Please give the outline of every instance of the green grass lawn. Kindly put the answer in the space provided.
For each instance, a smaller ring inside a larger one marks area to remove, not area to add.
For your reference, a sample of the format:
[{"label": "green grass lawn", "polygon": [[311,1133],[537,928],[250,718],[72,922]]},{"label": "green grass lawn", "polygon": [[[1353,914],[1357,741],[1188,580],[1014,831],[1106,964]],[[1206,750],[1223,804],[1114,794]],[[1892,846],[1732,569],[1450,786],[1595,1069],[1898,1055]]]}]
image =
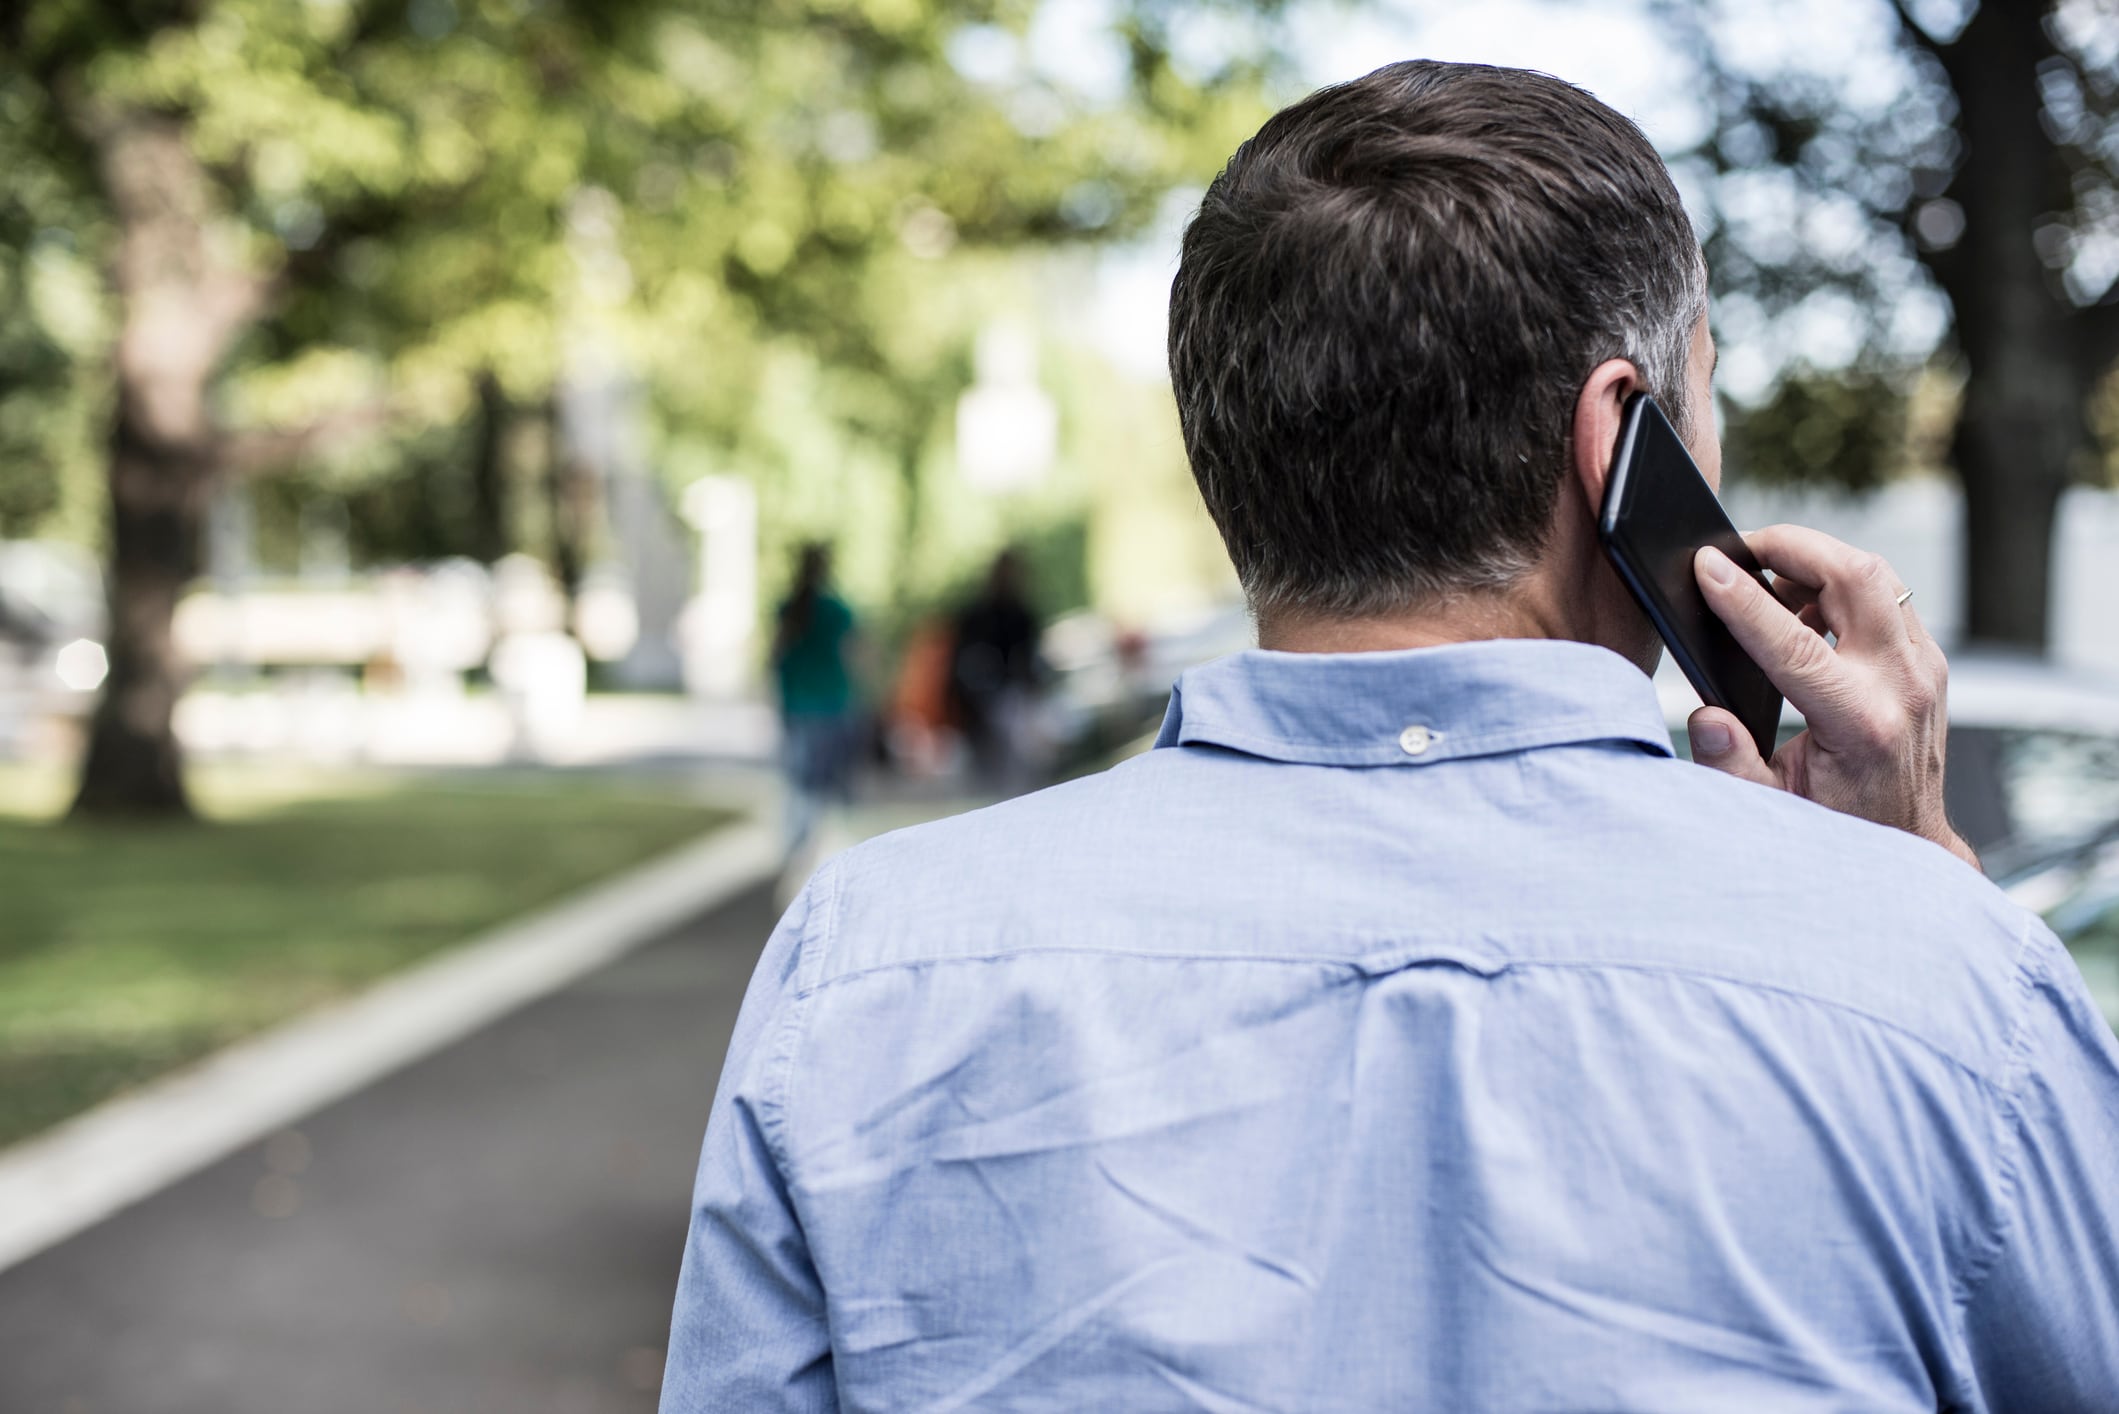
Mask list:
[{"label": "green grass lawn", "polygon": [[529,772],[399,776],[205,769],[194,773],[194,791],[208,820],[195,826],[85,826],[56,822],[67,784],[54,772],[0,765],[0,1145],[15,1140],[231,1040],[353,991],[387,973],[697,836],[730,816],[651,781]]}]

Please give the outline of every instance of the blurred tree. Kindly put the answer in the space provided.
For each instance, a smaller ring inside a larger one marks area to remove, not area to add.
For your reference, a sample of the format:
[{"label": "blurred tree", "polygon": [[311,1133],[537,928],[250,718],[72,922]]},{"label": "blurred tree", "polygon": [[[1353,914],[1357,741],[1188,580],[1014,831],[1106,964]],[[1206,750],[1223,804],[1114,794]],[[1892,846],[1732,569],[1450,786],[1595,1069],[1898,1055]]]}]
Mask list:
[{"label": "blurred tree", "polygon": [[[503,549],[507,512],[498,441],[515,408],[546,419],[568,381],[623,376],[644,381],[660,418],[740,460],[759,441],[758,390],[780,349],[825,369],[826,414],[916,478],[938,421],[964,381],[962,324],[942,335],[922,307],[943,286],[935,260],[949,250],[1099,238],[1135,227],[1174,181],[1202,177],[1259,116],[1263,63],[1237,55],[1189,78],[1167,57],[1176,11],[1149,0],[1121,16],[1118,83],[1097,95],[1043,75],[1027,37],[1040,14],[1032,0],[809,0],[764,7],[705,0],[0,0],[0,139],[54,195],[0,204],[0,437],[10,397],[60,382],[49,338],[7,313],[42,232],[65,231],[102,280],[108,337],[69,351],[77,389],[107,379],[111,673],[92,723],[75,813],[189,813],[171,715],[182,684],[170,631],[211,491],[228,476],[322,462],[334,484],[351,489],[392,475],[425,427],[472,426],[471,551]],[[562,575],[577,577],[584,553],[578,453],[544,437]]]},{"label": "blurred tree", "polygon": [[1730,409],[1723,446],[1728,465],[1762,481],[1785,485],[1838,487],[1858,491],[1872,491],[1900,469],[1906,438],[1906,398],[1893,375],[1872,369],[1818,370],[1802,366],[1786,371],[1765,401],[1755,406]]},{"label": "blurred tree", "polygon": [[101,285],[94,264],[82,256],[82,244],[96,242],[95,213],[35,120],[42,102],[29,76],[4,61],[0,63],[0,221],[0,537],[21,536],[52,522],[90,458],[96,398],[73,374],[75,359],[92,352],[105,338]]},{"label": "blurred tree", "polygon": [[[2048,638],[2050,545],[2059,498],[2071,481],[2097,470],[2086,408],[2119,353],[2119,31],[2108,0],[1880,0],[1875,9],[1849,10],[1845,34],[1858,37],[1876,20],[1886,50],[1829,74],[1805,42],[1755,32],[1775,23],[1749,5],[1668,3],[1673,32],[1689,36],[1711,81],[1715,123],[1699,154],[1708,170],[1706,247],[1725,311],[1854,327],[1862,345],[1856,369],[1920,356],[1920,291],[1933,288],[1948,300],[1947,348],[1965,382],[1949,458],[1966,494],[1967,632],[1972,639],[2042,650]],[[1798,415],[1828,443],[1819,473],[1856,486],[1873,481],[1893,439],[1829,433],[1864,406],[1882,412],[1888,393],[1874,372],[1858,372],[1838,391],[1812,373],[1798,374],[1746,440],[1758,447]]]}]

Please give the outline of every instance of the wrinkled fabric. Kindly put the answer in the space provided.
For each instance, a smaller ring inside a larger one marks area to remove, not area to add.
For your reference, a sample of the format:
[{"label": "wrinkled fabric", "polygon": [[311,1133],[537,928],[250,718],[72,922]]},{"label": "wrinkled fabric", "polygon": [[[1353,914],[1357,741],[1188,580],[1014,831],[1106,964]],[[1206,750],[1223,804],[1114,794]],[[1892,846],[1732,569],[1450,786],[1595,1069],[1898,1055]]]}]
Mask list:
[{"label": "wrinkled fabric", "polygon": [[1301,656],[1252,651],[1193,670],[1180,681],[1156,750],[1098,776],[870,842],[821,869],[767,944],[742,1010],[706,1135],[669,1350],[663,1410],[1881,1411],[2119,1410],[2119,1050],[2059,942],[1975,872],[1934,845],[1673,759],[1650,682],[1619,657],[1581,644],[1500,642],[1387,654]]}]

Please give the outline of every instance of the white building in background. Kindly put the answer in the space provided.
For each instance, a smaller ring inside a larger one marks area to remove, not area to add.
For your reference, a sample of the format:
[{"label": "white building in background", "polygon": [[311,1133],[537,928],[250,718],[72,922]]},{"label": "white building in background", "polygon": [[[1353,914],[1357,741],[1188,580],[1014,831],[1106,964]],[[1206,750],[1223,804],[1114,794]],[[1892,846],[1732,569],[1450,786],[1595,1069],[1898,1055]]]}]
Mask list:
[{"label": "white building in background", "polygon": [[[1724,487],[1725,507],[1740,530],[1783,522],[1807,525],[1884,556],[1915,594],[1922,621],[1945,647],[1958,643],[1963,631],[1963,499],[1958,486],[1941,478],[1923,477],[1892,482],[1868,496],[1732,484]],[[2056,530],[2052,576],[2050,654],[2063,665],[2119,678],[2119,587],[2115,587],[2113,567],[2119,564],[2119,492],[2077,487],[2063,497]]]},{"label": "white building in background", "polygon": [[608,559],[598,565],[597,582],[607,597],[630,598],[632,641],[611,670],[622,685],[638,688],[676,688],[684,677],[678,634],[692,579],[690,540],[649,462],[640,388],[628,367],[617,317],[633,291],[633,277],[618,241],[622,207],[608,191],[588,186],[577,192],[570,206],[568,244],[576,272],[576,298],[565,339],[567,357],[558,396],[563,455],[574,458],[594,476],[608,527]]},{"label": "white building in background", "polygon": [[615,678],[626,687],[675,689],[684,679],[678,628],[691,591],[692,571],[690,539],[646,457],[644,423],[637,384],[616,365],[583,359],[568,370],[560,395],[561,428],[567,455],[577,457],[594,474],[607,521],[609,558],[597,564],[595,578],[606,594],[617,593],[631,600],[632,643],[612,667]]},{"label": "white building in background", "polygon": [[754,641],[759,595],[758,499],[754,486],[739,477],[716,475],[698,479],[684,492],[680,513],[698,535],[698,590],[684,610],[679,633],[686,688],[695,695],[719,700],[745,696],[754,684]]},{"label": "white building in background", "polygon": [[975,382],[961,395],[956,411],[955,457],[962,480],[973,490],[992,493],[1029,489],[1042,482],[1053,466],[1058,448],[1058,409],[1039,383],[1037,348],[1033,332],[1016,324],[1000,323],[983,330],[975,347]]}]

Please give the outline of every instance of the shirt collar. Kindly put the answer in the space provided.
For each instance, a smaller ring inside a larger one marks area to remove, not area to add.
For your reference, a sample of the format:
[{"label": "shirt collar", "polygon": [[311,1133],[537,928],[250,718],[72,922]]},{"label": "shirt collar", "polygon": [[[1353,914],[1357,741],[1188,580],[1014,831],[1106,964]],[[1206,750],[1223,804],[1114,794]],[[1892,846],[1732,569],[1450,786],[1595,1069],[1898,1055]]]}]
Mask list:
[{"label": "shirt collar", "polygon": [[1602,647],[1561,640],[1490,640],[1405,651],[1325,654],[1248,650],[1190,669],[1174,688],[1156,746],[1212,745],[1278,761],[1347,766],[1415,765],[1537,748],[1596,742],[1627,742],[1669,757],[1671,742],[1651,680],[1626,659]]}]

